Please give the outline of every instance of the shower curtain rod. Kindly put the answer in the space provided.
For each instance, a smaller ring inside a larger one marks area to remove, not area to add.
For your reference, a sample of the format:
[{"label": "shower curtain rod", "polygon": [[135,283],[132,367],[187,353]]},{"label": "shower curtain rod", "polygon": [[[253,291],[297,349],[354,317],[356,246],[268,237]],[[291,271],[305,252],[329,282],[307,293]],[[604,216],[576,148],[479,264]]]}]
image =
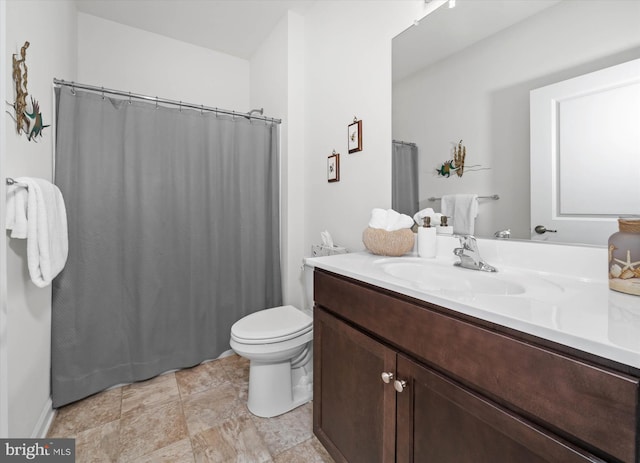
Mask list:
[{"label": "shower curtain rod", "polygon": [[271,118],[263,116],[255,116],[250,113],[257,111],[253,110],[248,113],[238,112],[215,107],[211,107],[173,100],[128,92],[73,82],[69,82],[61,79],[53,78],[54,85],[70,87],[72,91],[77,88],[103,94],[117,95],[140,100],[145,100],[157,103],[172,105],[187,108],[227,115],[244,117],[250,119],[255,119],[270,122],[277,124],[281,124],[281,119]]},{"label": "shower curtain rod", "polygon": [[394,143],[411,146],[417,146],[416,144],[412,142],[408,142],[396,140],[392,140],[392,143]]}]

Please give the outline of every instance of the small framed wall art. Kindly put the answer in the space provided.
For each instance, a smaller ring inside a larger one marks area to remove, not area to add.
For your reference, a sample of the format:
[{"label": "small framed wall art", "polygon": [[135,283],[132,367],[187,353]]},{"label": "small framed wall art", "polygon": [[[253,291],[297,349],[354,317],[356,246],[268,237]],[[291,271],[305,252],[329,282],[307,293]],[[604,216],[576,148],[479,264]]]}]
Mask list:
[{"label": "small framed wall art", "polygon": [[340,170],[339,159],[340,155],[334,151],[333,151],[332,155],[328,156],[327,165],[327,176],[328,182],[337,182],[341,179],[339,178]]},{"label": "small framed wall art", "polygon": [[348,152],[351,153],[362,151],[362,120],[358,120],[355,116],[353,123],[348,126]]}]

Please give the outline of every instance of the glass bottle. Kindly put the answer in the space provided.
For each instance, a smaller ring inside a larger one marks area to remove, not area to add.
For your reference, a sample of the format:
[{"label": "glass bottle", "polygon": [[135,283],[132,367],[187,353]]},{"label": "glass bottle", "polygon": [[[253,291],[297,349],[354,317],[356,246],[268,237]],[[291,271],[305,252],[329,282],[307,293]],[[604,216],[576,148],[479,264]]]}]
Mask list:
[{"label": "glass bottle", "polygon": [[640,219],[625,219],[621,218],[618,220],[619,226],[619,231],[613,234],[609,239],[608,251],[609,261],[609,287],[613,290],[634,295],[640,296]]}]

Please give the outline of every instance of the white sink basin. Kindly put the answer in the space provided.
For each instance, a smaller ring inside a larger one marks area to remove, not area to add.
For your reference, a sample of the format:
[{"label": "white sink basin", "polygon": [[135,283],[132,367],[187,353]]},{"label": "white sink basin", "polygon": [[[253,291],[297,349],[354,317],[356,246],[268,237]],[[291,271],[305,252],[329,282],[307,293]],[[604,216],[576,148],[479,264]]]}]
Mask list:
[{"label": "white sink basin", "polygon": [[478,295],[509,296],[525,295],[530,296],[558,294],[564,291],[561,286],[543,278],[509,269],[505,270],[499,269],[498,273],[493,273],[454,267],[451,262],[444,262],[415,258],[379,259],[376,264],[384,273],[409,283],[419,289],[432,292],[438,292],[454,296],[459,295],[469,296]]}]

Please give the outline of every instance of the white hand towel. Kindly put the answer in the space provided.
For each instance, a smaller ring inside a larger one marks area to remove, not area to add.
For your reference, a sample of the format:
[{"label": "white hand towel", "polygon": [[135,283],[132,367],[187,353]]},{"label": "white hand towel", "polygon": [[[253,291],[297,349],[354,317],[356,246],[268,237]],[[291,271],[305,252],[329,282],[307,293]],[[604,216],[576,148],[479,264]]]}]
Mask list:
[{"label": "white hand towel", "polygon": [[374,208],[371,213],[371,217],[369,223],[369,227],[373,228],[382,229],[388,231],[394,231],[406,228],[411,228],[413,225],[413,219],[407,215],[399,213],[392,209],[385,210],[378,208]]},{"label": "white hand towel", "polygon": [[68,254],[68,242],[66,210],[61,192],[56,186],[46,180],[37,178],[22,177],[15,180],[27,185],[27,253],[28,267],[32,282],[39,287],[44,287],[50,284],[53,279],[64,267]]},{"label": "white hand towel", "polygon": [[28,190],[23,186],[13,185],[8,186],[6,200],[6,217],[5,226],[7,230],[11,230],[10,238],[27,239],[27,200]]},{"label": "white hand towel", "polygon": [[441,203],[442,214],[452,218],[453,234],[473,235],[474,231],[475,219],[478,214],[478,203],[476,194],[459,194],[457,195],[443,195]]}]

